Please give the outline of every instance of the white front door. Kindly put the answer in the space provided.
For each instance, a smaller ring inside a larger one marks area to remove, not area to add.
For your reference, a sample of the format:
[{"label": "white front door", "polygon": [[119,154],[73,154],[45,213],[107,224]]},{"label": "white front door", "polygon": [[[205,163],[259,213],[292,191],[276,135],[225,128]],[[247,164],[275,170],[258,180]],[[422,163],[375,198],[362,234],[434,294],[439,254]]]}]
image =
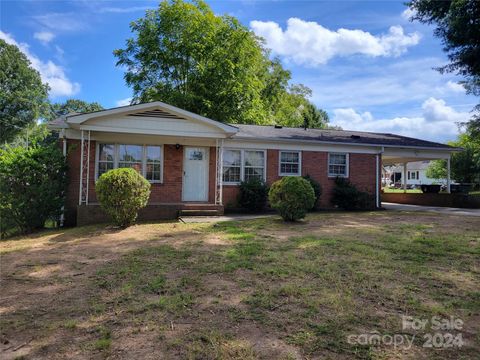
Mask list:
[{"label": "white front door", "polygon": [[208,201],[208,172],[209,168],[208,153],[208,148],[200,147],[185,147],[184,151],[183,172],[183,182],[182,201]]}]

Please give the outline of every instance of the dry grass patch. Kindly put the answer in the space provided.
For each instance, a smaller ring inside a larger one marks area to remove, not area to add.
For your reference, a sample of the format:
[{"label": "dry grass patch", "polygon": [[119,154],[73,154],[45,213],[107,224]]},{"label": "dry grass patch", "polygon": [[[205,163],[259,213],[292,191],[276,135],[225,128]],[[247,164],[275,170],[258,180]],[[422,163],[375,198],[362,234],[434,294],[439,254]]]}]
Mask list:
[{"label": "dry grass patch", "polygon": [[[287,224],[275,218],[215,224],[146,224],[119,231],[102,227],[72,229],[55,236],[50,233],[3,243],[9,249],[15,248],[13,241],[18,241],[21,246],[2,255],[2,277],[6,286],[2,300],[3,355],[11,358],[21,355],[37,358],[74,357],[213,359],[390,358],[474,358],[480,350],[478,320],[480,309],[479,242],[480,225],[475,218],[400,212],[376,212],[372,213],[319,213],[309,215],[306,221],[296,224]],[[465,323],[462,333],[467,344],[461,349],[434,350],[422,348],[424,332],[418,332],[412,349],[396,349],[391,346],[350,345],[347,341],[347,335],[375,332],[382,334],[415,334],[401,329],[402,314],[425,319],[434,315],[460,317]]]}]

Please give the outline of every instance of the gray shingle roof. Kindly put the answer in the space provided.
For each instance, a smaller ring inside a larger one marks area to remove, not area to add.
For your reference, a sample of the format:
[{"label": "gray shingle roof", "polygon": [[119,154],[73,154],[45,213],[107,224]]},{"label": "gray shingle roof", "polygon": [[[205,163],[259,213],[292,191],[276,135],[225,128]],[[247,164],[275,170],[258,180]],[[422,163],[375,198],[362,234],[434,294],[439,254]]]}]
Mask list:
[{"label": "gray shingle roof", "polygon": [[296,142],[294,141],[302,142],[307,141],[331,143],[344,143],[362,145],[373,144],[371,145],[390,146],[420,147],[427,148],[453,150],[454,148],[448,145],[424,140],[386,133],[380,133],[340,130],[292,128],[285,127],[279,128],[272,126],[232,124],[240,130],[232,138],[244,139],[273,140]]}]

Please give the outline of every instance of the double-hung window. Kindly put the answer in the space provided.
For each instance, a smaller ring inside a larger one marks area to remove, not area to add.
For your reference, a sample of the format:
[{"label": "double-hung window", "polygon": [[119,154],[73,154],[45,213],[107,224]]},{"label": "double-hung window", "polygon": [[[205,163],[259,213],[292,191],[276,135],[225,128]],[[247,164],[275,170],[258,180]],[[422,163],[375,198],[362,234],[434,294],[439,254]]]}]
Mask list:
[{"label": "double-hung window", "polygon": [[113,169],[115,165],[115,144],[99,144],[98,151],[98,156],[97,175],[98,177],[109,170]]},{"label": "double-hung window", "polygon": [[301,153],[298,151],[280,151],[279,156],[279,176],[301,176]]},{"label": "double-hung window", "polygon": [[241,154],[241,150],[234,150],[226,149],[223,153],[223,181],[229,183],[237,183],[241,181],[241,163],[242,165],[241,159],[242,155]]},{"label": "double-hung window", "polygon": [[419,172],[417,171],[408,171],[408,179],[415,180],[419,180]]},{"label": "double-hung window", "polygon": [[328,153],[328,177],[348,177],[348,153]]},{"label": "double-hung window", "polygon": [[118,168],[133,168],[141,174],[143,174],[143,146],[139,145],[118,145],[118,154],[119,158],[118,163]]},{"label": "double-hung window", "polygon": [[163,167],[162,146],[156,145],[111,144],[99,143],[98,146],[96,174],[97,178],[109,170],[117,168],[132,168],[139,172],[144,177],[151,182],[161,182]]},{"label": "double-hung window", "polygon": [[257,178],[263,180],[264,176],[265,155],[265,151],[250,151],[244,150],[244,181],[248,181],[254,178]]},{"label": "double-hung window", "polygon": [[243,181],[247,181],[253,178],[257,178],[265,180],[265,162],[266,156],[264,150],[251,150],[229,149],[225,149],[223,152],[223,182],[229,184],[237,184]]}]

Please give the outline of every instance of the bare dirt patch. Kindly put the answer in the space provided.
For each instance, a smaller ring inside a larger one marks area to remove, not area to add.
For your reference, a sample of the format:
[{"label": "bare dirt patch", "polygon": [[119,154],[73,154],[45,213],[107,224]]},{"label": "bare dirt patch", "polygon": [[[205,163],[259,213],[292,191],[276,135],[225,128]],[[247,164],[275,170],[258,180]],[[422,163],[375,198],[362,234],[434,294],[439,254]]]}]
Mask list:
[{"label": "bare dirt patch", "polygon": [[[238,223],[206,224],[159,223],[134,226],[125,230],[96,226],[56,231],[0,242],[2,291],[0,301],[0,358],[111,358],[115,359],[202,358],[237,359],[390,358],[457,358],[474,358],[480,349],[478,341],[478,315],[480,225],[475,218],[406,212],[346,213],[313,213],[303,223],[286,224],[276,218],[260,219]],[[390,333],[401,331],[399,319],[403,313],[425,318],[433,315],[461,317],[465,323],[464,334],[467,345],[459,351],[452,349],[440,353],[422,348],[419,342],[410,350],[396,350],[389,347],[353,347],[345,342],[346,334],[369,330]]]}]

